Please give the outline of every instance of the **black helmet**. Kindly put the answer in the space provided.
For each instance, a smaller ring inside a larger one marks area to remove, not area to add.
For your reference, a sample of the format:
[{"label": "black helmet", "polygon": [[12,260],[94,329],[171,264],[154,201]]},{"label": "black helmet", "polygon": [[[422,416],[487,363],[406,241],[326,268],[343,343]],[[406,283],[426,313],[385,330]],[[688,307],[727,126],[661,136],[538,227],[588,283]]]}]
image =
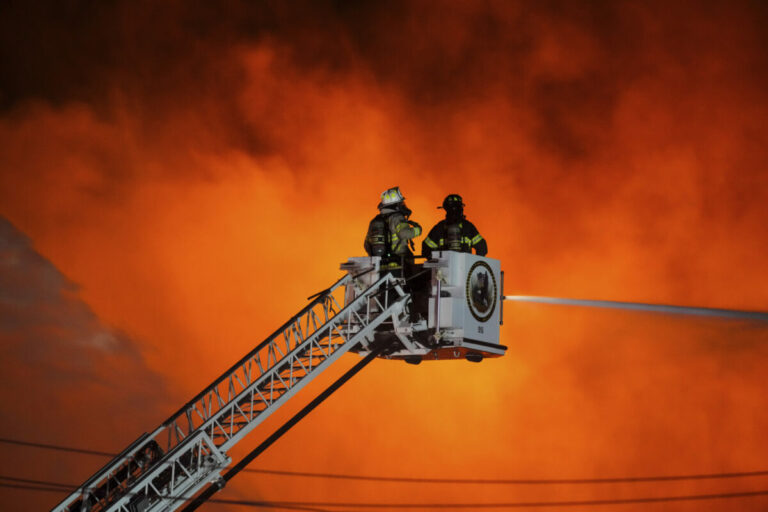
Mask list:
[{"label": "black helmet", "polygon": [[464,205],[463,201],[461,196],[457,194],[449,194],[444,200],[441,207],[437,207],[447,210],[456,209],[463,209]]}]

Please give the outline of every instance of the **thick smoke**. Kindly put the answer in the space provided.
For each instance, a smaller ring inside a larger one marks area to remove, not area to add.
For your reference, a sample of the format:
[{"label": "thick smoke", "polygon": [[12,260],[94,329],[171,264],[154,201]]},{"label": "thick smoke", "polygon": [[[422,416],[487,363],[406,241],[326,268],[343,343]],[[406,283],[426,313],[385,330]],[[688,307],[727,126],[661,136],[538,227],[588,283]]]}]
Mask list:
[{"label": "thick smoke", "polygon": [[[382,189],[401,185],[416,219],[428,228],[440,217],[436,207],[447,193],[462,193],[469,216],[488,240],[491,256],[502,259],[509,293],[765,310],[768,303],[768,209],[766,9],[756,2],[451,2],[223,2],[5,3],[0,11],[0,213],[30,237],[41,255],[80,286],[78,295],[103,322],[129,334],[152,372],[161,373],[182,396],[192,395],[337,276],[337,263],[362,252],[362,236]],[[764,325],[670,319],[660,316],[521,305],[507,307],[501,342],[510,347],[508,356],[476,366],[449,363],[411,368],[380,361],[264,455],[262,465],[287,469],[442,476],[573,477],[763,470],[768,449],[763,382],[768,366]],[[327,499],[343,495],[360,500],[511,501],[645,496],[762,489],[766,479],[641,486],[526,488],[349,487],[315,480],[296,482],[276,478],[247,480],[238,490],[244,497]],[[762,510],[765,499],[657,505],[658,510]],[[63,307],[57,315],[78,318],[78,312]]]},{"label": "thick smoke", "polygon": [[[0,348],[0,371],[2,375],[0,429],[3,438],[45,443],[84,446],[103,451],[119,451],[121,446],[130,442],[152,423],[160,421],[171,403],[164,379],[148,369],[135,343],[120,332],[103,325],[87,305],[78,299],[78,289],[49,261],[36,252],[31,243],[6,220],[0,218]],[[4,444],[0,473],[6,476],[71,483],[76,479],[83,480],[105,462],[96,457],[88,457]],[[53,505],[57,500],[53,494],[37,495],[0,488],[0,502],[17,510],[39,510]]]}]

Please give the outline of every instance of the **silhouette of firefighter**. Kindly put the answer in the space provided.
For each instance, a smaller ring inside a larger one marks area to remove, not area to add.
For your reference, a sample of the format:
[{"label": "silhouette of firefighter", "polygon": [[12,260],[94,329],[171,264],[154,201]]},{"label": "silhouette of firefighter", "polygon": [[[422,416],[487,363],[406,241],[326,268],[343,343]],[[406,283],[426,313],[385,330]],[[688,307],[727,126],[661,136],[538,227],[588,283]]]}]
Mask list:
[{"label": "silhouette of firefighter", "polygon": [[412,212],[405,204],[404,198],[399,187],[393,187],[383,192],[378,206],[379,212],[370,222],[364,245],[366,251],[369,256],[381,256],[381,271],[391,271],[402,278],[404,268],[412,266],[414,262],[414,256],[411,250],[414,246],[413,239],[422,234],[422,229],[419,224],[409,219]]},{"label": "silhouette of firefighter", "polygon": [[422,243],[422,255],[430,259],[432,251],[443,250],[448,250],[471,253],[473,249],[477,255],[484,256],[488,253],[487,243],[474,225],[464,215],[464,204],[461,196],[457,194],[450,194],[445,198],[441,207],[446,213],[446,217],[433,227]]}]

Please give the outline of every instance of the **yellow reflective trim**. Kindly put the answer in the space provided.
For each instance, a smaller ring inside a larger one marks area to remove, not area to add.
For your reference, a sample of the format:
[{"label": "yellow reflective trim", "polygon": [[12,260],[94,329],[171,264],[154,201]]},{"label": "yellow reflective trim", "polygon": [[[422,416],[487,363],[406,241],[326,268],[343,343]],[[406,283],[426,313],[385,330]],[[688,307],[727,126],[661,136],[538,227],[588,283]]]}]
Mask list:
[{"label": "yellow reflective trim", "polygon": [[474,245],[478,243],[483,240],[483,237],[479,234],[472,239],[472,244]]},{"label": "yellow reflective trim", "polygon": [[439,246],[437,244],[428,237],[424,240],[424,242],[429,248],[435,249]]}]

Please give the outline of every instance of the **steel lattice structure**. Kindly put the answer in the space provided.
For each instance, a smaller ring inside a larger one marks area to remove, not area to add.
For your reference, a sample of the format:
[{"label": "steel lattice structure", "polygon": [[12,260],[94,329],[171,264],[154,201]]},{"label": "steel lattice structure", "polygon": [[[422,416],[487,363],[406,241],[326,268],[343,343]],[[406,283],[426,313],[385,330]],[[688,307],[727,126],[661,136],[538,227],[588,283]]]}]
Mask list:
[{"label": "steel lattice structure", "polygon": [[355,277],[348,274],[319,295],[281,327],[223,374],[150,434],[143,435],[55,508],[54,512],[154,512],[175,510],[205,486],[218,480],[222,470],[232,463],[226,452],[316,376],[354,347],[366,349],[373,340],[375,329],[388,320],[395,326],[401,321],[409,296],[391,274],[384,275],[344,307],[343,290]]}]

